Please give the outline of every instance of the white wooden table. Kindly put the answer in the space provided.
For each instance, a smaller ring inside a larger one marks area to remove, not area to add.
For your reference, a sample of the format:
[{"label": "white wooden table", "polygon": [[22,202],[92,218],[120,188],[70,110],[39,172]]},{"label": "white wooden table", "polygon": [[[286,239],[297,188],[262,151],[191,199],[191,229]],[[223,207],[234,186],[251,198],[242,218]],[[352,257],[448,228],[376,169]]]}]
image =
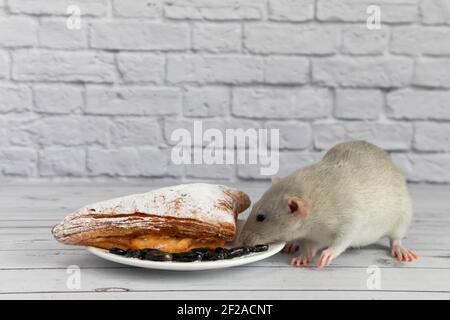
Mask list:
[{"label": "white wooden table", "polygon": [[[0,185],[0,299],[28,298],[59,299],[167,299],[258,299],[375,298],[379,299],[416,298],[450,299],[450,186],[411,186],[415,208],[415,218],[405,243],[417,251],[422,258],[416,263],[402,264],[395,261],[388,255],[386,239],[369,248],[347,251],[329,267],[320,271],[313,267],[302,269],[289,266],[290,256],[281,253],[269,259],[254,264],[228,269],[197,272],[175,272],[138,269],[108,262],[92,255],[82,248],[61,245],[52,238],[50,228],[68,213],[88,203],[123,195],[146,191],[155,187],[149,183],[145,185],[116,184],[44,184]],[[81,289],[69,289],[66,284],[68,277],[67,266],[78,265],[81,271]],[[376,264],[380,273],[380,290],[372,289],[367,287],[368,273],[367,267]],[[256,199],[265,188],[266,184],[240,184],[240,188]]]}]

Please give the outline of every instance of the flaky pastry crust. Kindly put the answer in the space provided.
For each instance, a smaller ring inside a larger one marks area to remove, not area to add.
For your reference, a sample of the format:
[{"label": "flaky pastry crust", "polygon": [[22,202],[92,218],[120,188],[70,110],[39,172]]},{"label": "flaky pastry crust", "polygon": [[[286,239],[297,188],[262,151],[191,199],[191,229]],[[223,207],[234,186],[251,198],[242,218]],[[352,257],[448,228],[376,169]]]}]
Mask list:
[{"label": "flaky pastry crust", "polygon": [[147,193],[118,198],[92,204],[84,207],[67,216],[64,220],[55,226],[52,231],[55,238],[62,243],[73,245],[93,246],[108,249],[115,247],[126,249],[132,249],[155,248],[170,252],[182,252],[197,247],[216,247],[233,240],[236,232],[236,223],[237,215],[247,209],[250,205],[250,199],[244,192],[221,185],[196,183],[178,185],[154,190]]}]

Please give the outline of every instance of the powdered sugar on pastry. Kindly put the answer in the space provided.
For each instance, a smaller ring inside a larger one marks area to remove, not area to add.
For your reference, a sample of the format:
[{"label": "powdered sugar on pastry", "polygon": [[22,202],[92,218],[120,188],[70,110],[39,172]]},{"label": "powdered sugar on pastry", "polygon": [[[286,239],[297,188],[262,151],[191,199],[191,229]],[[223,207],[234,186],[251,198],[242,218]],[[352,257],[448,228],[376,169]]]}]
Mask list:
[{"label": "powdered sugar on pastry", "polygon": [[215,222],[219,221],[232,223],[235,218],[233,207],[233,200],[227,192],[232,189],[225,186],[200,183],[193,184],[185,184],[167,187],[141,194],[137,194],[113,199],[92,204],[79,209],[76,213],[87,214],[98,213],[121,214],[141,213],[162,216],[167,216],[200,220],[207,222]]}]

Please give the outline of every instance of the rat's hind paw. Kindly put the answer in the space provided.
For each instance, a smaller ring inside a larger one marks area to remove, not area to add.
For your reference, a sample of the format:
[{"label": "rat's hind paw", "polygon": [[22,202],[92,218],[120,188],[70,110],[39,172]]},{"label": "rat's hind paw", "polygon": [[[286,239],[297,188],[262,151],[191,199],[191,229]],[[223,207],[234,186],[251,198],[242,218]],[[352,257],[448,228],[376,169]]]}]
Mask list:
[{"label": "rat's hind paw", "polygon": [[406,248],[402,245],[401,240],[395,239],[391,241],[391,256],[402,262],[410,262],[418,260],[418,255],[412,250]]},{"label": "rat's hind paw", "polygon": [[418,260],[418,255],[412,250],[410,250],[402,246],[396,246],[391,249],[391,255],[398,260],[404,262],[410,262]]},{"label": "rat's hind paw", "polygon": [[294,242],[289,242],[284,246],[283,251],[283,252],[291,254],[297,252],[299,248],[299,245],[297,241],[292,241]]}]

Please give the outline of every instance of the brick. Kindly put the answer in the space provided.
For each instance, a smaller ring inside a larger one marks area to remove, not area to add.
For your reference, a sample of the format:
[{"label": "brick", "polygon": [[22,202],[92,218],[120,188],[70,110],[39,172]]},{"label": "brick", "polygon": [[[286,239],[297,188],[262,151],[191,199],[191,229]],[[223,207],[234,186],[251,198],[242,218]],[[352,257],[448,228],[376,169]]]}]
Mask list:
[{"label": "brick", "polygon": [[114,22],[105,22],[92,22],[90,30],[91,32],[91,47],[101,49],[132,50],[183,50],[189,48],[189,27],[185,24],[169,24],[165,23],[116,21]]},{"label": "brick", "polygon": [[415,55],[419,54],[442,55],[450,55],[450,28],[444,27],[434,27],[412,26],[405,26],[403,27],[397,27],[392,29],[391,44],[391,52],[398,54],[404,54]]},{"label": "brick", "polygon": [[32,107],[32,99],[31,90],[27,87],[24,86],[0,85],[0,112],[20,112],[30,110]]},{"label": "brick", "polygon": [[[264,166],[257,164],[248,165],[250,164],[244,164],[242,165],[238,165],[237,168],[237,174],[238,178],[245,181],[246,180],[252,180],[250,181],[258,180],[262,181],[263,180],[270,180],[272,176],[268,175],[262,175],[261,172],[261,167],[265,168],[269,166]],[[267,188],[271,185],[268,183]]]},{"label": "brick", "polygon": [[450,91],[431,91],[421,90],[403,89],[390,92],[387,96],[387,113],[390,118],[397,119],[433,119],[440,120],[445,119],[450,120],[450,108],[448,108],[448,103],[450,100]]},{"label": "brick", "polygon": [[381,23],[400,23],[413,22],[418,19],[418,15],[417,0],[317,0],[317,18],[322,21],[339,21],[358,22],[367,21],[369,15],[366,10],[371,5],[376,5],[380,7],[381,13]]},{"label": "brick", "polygon": [[418,150],[423,151],[441,151],[450,152],[450,124],[446,123],[417,123],[415,126],[414,147]]},{"label": "brick", "polygon": [[5,139],[10,145],[31,147],[37,145],[37,137],[36,132],[30,129],[39,121],[39,116],[35,114],[27,113],[23,113],[18,117],[12,117],[5,118],[6,133]]},{"label": "brick", "polygon": [[9,76],[9,64],[10,64],[8,55],[5,52],[1,52],[0,50],[0,79],[8,78]]},{"label": "brick", "polygon": [[162,56],[143,53],[119,53],[117,56],[117,60],[118,68],[123,80],[128,83],[147,82],[161,84],[164,80],[165,58]]},{"label": "brick", "polygon": [[155,148],[147,148],[143,149],[131,148],[109,149],[102,149],[90,148],[88,150],[87,165],[90,175],[97,176],[97,175],[114,176],[159,176],[165,174],[167,171],[167,164],[168,160],[166,154]]},{"label": "brick", "polygon": [[74,117],[66,118],[54,117],[46,118],[37,123],[30,129],[37,137],[39,143],[45,146],[52,146],[56,145],[67,146],[81,146],[91,144],[105,145],[108,140],[108,132],[109,122],[107,119],[82,116],[83,117]]},{"label": "brick", "polygon": [[249,83],[261,81],[263,76],[262,59],[257,57],[247,56],[228,56],[218,55],[204,56],[182,55],[172,55],[168,57],[167,80],[172,83],[192,82],[209,83],[221,83],[230,84]]},{"label": "brick", "polygon": [[[167,170],[164,174],[164,177],[173,178],[178,178],[185,177],[185,169],[186,169],[184,164],[174,164],[171,158],[170,150],[168,147],[167,149],[161,150],[160,151],[160,152],[164,152],[164,156],[167,157],[168,161],[167,166]],[[151,161],[148,165],[152,165]]]},{"label": "brick", "polygon": [[216,179],[224,180],[228,180],[234,176],[234,166],[225,164],[187,164],[186,167],[186,176],[190,178],[207,179],[211,179],[218,180]]},{"label": "brick", "polygon": [[116,119],[110,129],[111,135],[111,143],[115,145],[122,146],[150,145],[154,145],[156,146],[162,142],[162,131],[156,119],[143,118],[141,119]]},{"label": "brick", "polygon": [[406,175],[409,181],[415,182],[450,183],[450,154],[393,154],[392,156],[393,160]]},{"label": "brick", "polygon": [[[287,152],[280,152],[278,159],[279,163],[279,171],[274,175],[286,176],[301,168],[319,161],[321,157],[321,153],[299,152],[285,151]],[[269,166],[265,165],[250,165],[247,164],[243,165],[238,165],[238,177],[245,180],[269,180],[271,176],[261,174],[261,168],[265,168]]]},{"label": "brick", "polygon": [[29,18],[16,17],[0,18],[0,30],[3,30],[0,34],[0,47],[28,47],[32,46],[37,45],[38,41],[37,34],[37,25],[34,20]]},{"label": "brick", "polygon": [[193,87],[187,87],[184,93],[184,97],[183,114],[188,117],[216,117],[225,115],[230,105],[230,94],[227,88],[217,87],[203,87],[199,88]]},{"label": "brick", "polygon": [[365,140],[375,144],[387,150],[408,150],[411,146],[413,135],[412,125],[407,123],[384,123],[362,122],[349,122],[347,123],[323,123],[313,125],[314,141],[315,148],[322,149],[329,149],[338,143],[354,140]]},{"label": "brick", "polygon": [[165,9],[165,16],[171,19],[184,20],[216,20],[220,21],[227,20],[258,20],[264,18],[265,16],[266,1],[256,0],[240,0],[224,2],[223,0],[168,0]]},{"label": "brick", "polygon": [[311,145],[312,137],[311,128],[309,124],[296,121],[270,121],[266,123],[265,127],[271,129],[278,129],[280,134],[279,148],[283,149],[303,149],[307,148]]},{"label": "brick", "polygon": [[406,58],[385,58],[365,57],[341,58],[320,58],[313,60],[313,81],[330,86],[359,87],[381,87],[386,88],[403,86],[408,84],[412,81],[413,65],[412,61]]},{"label": "brick", "polygon": [[[209,129],[219,130],[222,134],[224,139],[226,139],[226,130],[229,129],[235,129],[233,130],[241,129],[245,135],[249,129],[257,129],[261,127],[257,122],[243,119],[208,119],[193,121],[190,119],[166,119],[164,125],[164,132],[165,138],[169,145],[185,145],[189,147],[194,146],[206,146],[209,142],[203,139],[203,134]],[[176,135],[174,135],[174,131],[179,129],[188,131],[190,136],[190,141],[182,140]],[[200,133],[194,132],[194,126],[198,126],[200,124],[201,128]],[[173,140],[172,137],[178,140]],[[232,132],[236,134],[236,131]]]},{"label": "brick", "polygon": [[307,153],[299,152],[281,152],[280,155],[280,169],[278,175],[282,176],[286,176],[293,173],[295,171],[306,166],[313,164],[319,161],[323,157],[323,153],[315,152],[305,152]]},{"label": "brick", "polygon": [[332,106],[332,97],[330,93],[327,89],[273,89],[269,88],[265,89],[258,89],[236,88],[233,93],[233,100],[232,111],[233,115],[240,117],[257,118],[291,119],[296,118],[301,118],[310,119],[327,117],[330,114]]},{"label": "brick", "polygon": [[342,41],[341,50],[343,53],[355,55],[378,55],[384,53],[388,46],[388,32],[386,28],[378,30],[370,30],[365,27],[360,27],[352,25],[343,28],[342,33]]},{"label": "brick", "polygon": [[86,165],[86,155],[84,150],[70,148],[50,147],[39,151],[39,170],[40,176],[47,177],[59,177],[63,176],[74,177],[79,177],[85,175]]},{"label": "brick", "polygon": [[377,90],[353,89],[340,89],[336,91],[336,98],[335,117],[343,119],[377,119],[384,105],[384,97],[382,92]]},{"label": "brick", "polygon": [[11,148],[9,149],[0,149],[0,171],[3,175],[20,176],[25,177],[34,176],[37,170],[36,168],[37,160],[36,153],[34,150],[26,148]]},{"label": "brick", "polygon": [[254,24],[245,26],[244,45],[250,52],[268,54],[268,53],[291,54],[334,54],[337,50],[338,29],[334,26],[300,25],[278,25]]},{"label": "brick", "polygon": [[77,52],[33,51],[21,51],[13,54],[13,79],[21,81],[38,81],[87,82],[113,82],[115,69],[113,56],[106,53]]},{"label": "brick", "polygon": [[106,149],[99,149],[89,148],[87,155],[87,167],[90,175],[97,176],[95,175],[118,176],[139,176],[139,163],[140,161],[137,150],[134,148],[112,149],[114,150]]},{"label": "brick", "polygon": [[421,59],[416,62],[416,68],[414,80],[414,83],[418,85],[433,87],[443,87],[450,88],[450,58],[442,58],[440,59]]},{"label": "brick", "polygon": [[4,146],[8,144],[8,135],[10,134],[9,129],[8,127],[7,129],[7,123],[6,119],[1,119],[0,117],[0,147]]},{"label": "brick", "polygon": [[44,2],[33,0],[8,0],[8,7],[10,12],[20,14],[43,15],[67,15],[67,8],[72,5],[78,5],[82,15],[95,16],[105,16],[107,11],[107,0],[78,0],[75,2],[71,0],[47,0]]},{"label": "brick", "polygon": [[421,0],[420,3],[420,10],[422,22],[426,24],[450,24],[450,0]]},{"label": "brick", "polygon": [[71,29],[67,28],[67,23],[66,19],[43,19],[40,24],[39,31],[39,35],[40,47],[46,48],[59,49],[74,49],[87,48],[88,43],[86,30],[86,26],[83,24],[81,25],[81,29]]},{"label": "brick", "polygon": [[269,0],[269,19],[277,21],[296,21],[296,22],[313,20],[314,16],[314,0]]},{"label": "brick", "polygon": [[181,107],[181,93],[179,89],[173,88],[165,88],[129,87],[125,88],[110,89],[108,88],[88,88],[86,94],[86,113],[94,114],[113,115],[172,115],[180,113]]},{"label": "brick", "polygon": [[241,26],[238,24],[222,24],[200,23],[196,23],[193,27],[193,48],[198,51],[219,52],[237,52],[241,50]]},{"label": "brick", "polygon": [[176,172],[169,173],[168,170],[173,168],[168,164],[170,159],[166,153],[161,150],[154,148],[147,147],[147,148],[138,148],[139,166],[138,165],[140,176],[148,177],[157,176],[159,177],[162,176],[177,174]]},{"label": "brick", "polygon": [[113,0],[112,3],[113,12],[114,16],[118,17],[131,18],[157,18],[162,16],[163,0],[133,0],[132,4],[127,0]]},{"label": "brick", "polygon": [[81,88],[72,86],[58,85],[54,86],[44,85],[38,85],[33,87],[35,106],[35,110],[40,113],[59,114],[68,114],[81,111],[83,108],[83,93]]},{"label": "brick", "polygon": [[308,59],[300,57],[271,57],[264,60],[264,82],[271,84],[302,84],[307,83],[309,79],[310,65]]}]

